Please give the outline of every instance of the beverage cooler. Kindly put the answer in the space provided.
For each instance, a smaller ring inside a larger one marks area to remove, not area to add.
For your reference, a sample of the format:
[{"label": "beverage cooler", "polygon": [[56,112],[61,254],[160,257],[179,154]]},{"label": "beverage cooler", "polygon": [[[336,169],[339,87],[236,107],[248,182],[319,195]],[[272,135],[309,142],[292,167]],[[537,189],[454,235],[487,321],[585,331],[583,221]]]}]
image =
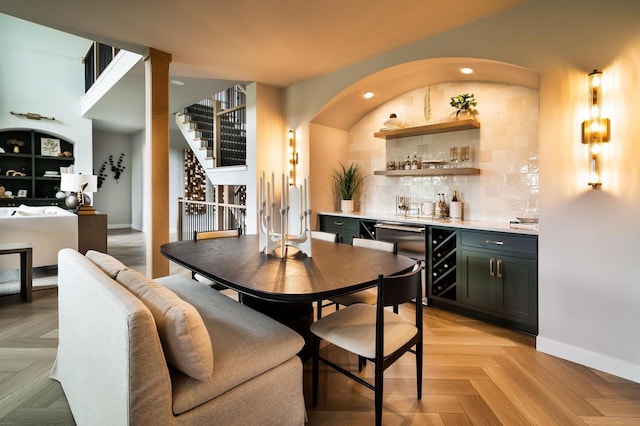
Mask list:
[{"label": "beverage cooler", "polygon": [[427,306],[427,293],[425,272],[426,264],[426,226],[419,224],[413,224],[390,222],[379,222],[375,225],[376,233],[376,239],[389,242],[396,242],[399,254],[421,261],[422,269],[422,286],[423,298],[422,303]]}]

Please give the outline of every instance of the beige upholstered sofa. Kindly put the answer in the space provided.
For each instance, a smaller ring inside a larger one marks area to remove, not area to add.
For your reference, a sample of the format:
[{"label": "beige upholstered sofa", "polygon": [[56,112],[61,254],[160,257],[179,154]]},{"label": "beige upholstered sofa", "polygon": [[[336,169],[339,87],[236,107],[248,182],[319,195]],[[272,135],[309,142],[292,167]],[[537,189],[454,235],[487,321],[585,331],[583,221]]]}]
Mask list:
[{"label": "beige upholstered sofa", "polygon": [[170,276],[151,281],[105,254],[89,251],[86,257],[71,249],[62,249],[59,254],[59,348],[51,377],[60,381],[77,424],[89,425],[302,425],[306,418],[302,381],[302,364],[297,355],[304,343],[298,334],[277,322],[186,276]]}]

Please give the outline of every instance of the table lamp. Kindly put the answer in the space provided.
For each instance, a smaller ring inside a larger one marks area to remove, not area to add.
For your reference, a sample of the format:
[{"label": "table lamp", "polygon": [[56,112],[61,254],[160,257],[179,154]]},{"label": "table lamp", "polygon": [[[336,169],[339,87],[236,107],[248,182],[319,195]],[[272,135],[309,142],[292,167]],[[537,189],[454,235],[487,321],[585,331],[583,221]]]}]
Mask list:
[{"label": "table lamp", "polygon": [[67,196],[66,203],[67,207],[74,209],[77,209],[77,214],[95,214],[95,211],[85,198],[84,193],[87,192],[97,192],[97,176],[93,175],[71,174],[62,174],[60,187],[62,191],[70,192],[69,196]]}]

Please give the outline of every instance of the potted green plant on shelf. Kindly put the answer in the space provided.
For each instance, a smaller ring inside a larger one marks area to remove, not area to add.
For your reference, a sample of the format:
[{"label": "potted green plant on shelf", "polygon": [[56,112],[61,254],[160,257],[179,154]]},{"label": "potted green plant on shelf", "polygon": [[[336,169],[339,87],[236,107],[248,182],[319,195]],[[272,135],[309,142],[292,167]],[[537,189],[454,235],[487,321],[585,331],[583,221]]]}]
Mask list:
[{"label": "potted green plant on shelf", "polygon": [[354,195],[366,177],[362,175],[361,167],[355,163],[351,163],[347,168],[341,163],[339,163],[339,169],[333,169],[332,177],[336,194],[341,197],[341,212],[350,212],[354,211],[354,206],[353,199]]},{"label": "potted green plant on shelf", "polygon": [[478,112],[471,107],[477,106],[477,102],[473,93],[469,94],[465,93],[450,98],[450,105],[456,109],[456,119],[466,119],[473,118],[473,114]]}]

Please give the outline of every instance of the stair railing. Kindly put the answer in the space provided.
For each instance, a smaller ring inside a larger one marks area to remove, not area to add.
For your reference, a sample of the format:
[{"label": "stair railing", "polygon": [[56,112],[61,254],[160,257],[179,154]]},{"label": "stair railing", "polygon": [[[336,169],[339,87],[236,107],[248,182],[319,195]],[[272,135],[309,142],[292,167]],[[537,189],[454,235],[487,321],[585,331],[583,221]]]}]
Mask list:
[{"label": "stair railing", "polygon": [[224,230],[241,228],[244,234],[246,231],[246,205],[211,202],[188,200],[180,197],[178,200],[178,212],[177,237],[179,241],[193,239],[193,231]]}]

